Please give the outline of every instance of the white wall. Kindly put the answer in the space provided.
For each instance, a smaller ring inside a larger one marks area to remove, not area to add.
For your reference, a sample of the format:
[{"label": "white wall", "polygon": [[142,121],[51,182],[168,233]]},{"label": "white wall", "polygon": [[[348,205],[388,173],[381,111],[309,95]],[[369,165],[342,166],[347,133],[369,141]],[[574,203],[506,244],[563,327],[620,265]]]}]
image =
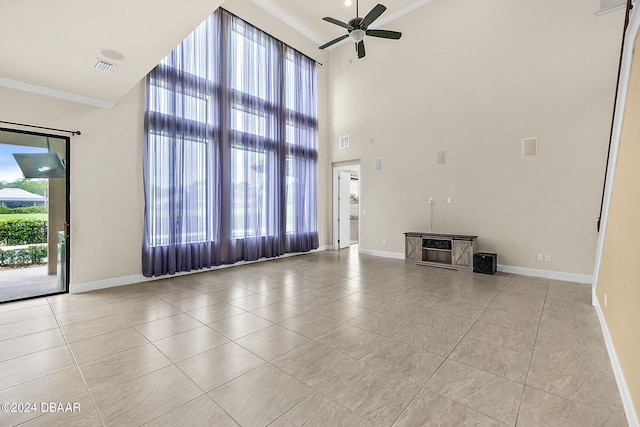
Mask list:
[{"label": "white wall", "polygon": [[140,83],[112,109],[93,107],[8,89],[0,88],[0,117],[8,121],[75,130],[80,130],[82,135],[71,138],[70,176],[71,232],[71,264],[70,279],[72,284],[139,274],[141,270],[141,253],[143,222],[142,159],[142,132],[144,97],[144,87]]},{"label": "white wall", "polygon": [[[478,234],[479,250],[497,252],[499,264],[585,275],[592,275],[597,235],[596,229],[612,113],[624,10],[596,18],[598,1],[569,0],[512,1],[436,0],[383,27],[404,32],[401,41],[366,38],[367,56],[358,61],[351,43],[332,51],[330,80],[331,162],[362,159],[361,206],[368,214],[361,217],[361,245],[362,249],[404,253],[404,231],[429,231],[426,197],[435,198],[434,232]],[[538,157],[521,159],[521,138],[538,136]],[[448,165],[435,167],[435,150],[446,148]],[[351,135],[351,149],[337,149],[339,135]],[[373,172],[373,158],[383,158],[383,172]],[[537,262],[537,253],[551,254],[552,262]],[[454,203],[445,203],[449,195]]]},{"label": "white wall", "polygon": [[[333,50],[330,61],[313,43],[251,3],[229,0],[223,6],[325,64],[318,68],[319,84],[320,153],[318,194],[320,245],[331,242],[330,163],[354,159],[362,159],[361,204],[369,215],[361,217],[361,245],[366,249],[403,252],[403,231],[428,229],[426,196],[436,198],[436,231],[479,234],[480,249],[497,251],[502,264],[591,275],[596,240],[595,223],[598,212],[611,116],[623,11],[595,18],[598,2],[577,0],[524,2],[501,1],[437,0],[386,26],[404,32],[402,41],[367,40],[367,58],[346,63],[356,55],[351,44]],[[113,108],[108,110],[12,90],[0,88],[0,116],[3,120],[83,131],[71,141],[71,284],[78,284],[139,275],[143,224],[142,147],[144,85],[139,83]],[[520,138],[532,136],[540,138],[539,157],[532,159],[520,159]],[[436,148],[447,148],[449,165],[435,168],[434,159]],[[350,133],[352,149],[338,151],[337,137]],[[383,172],[374,174],[372,165],[374,157],[383,157]],[[537,263],[535,253],[551,253],[552,263]],[[447,196],[454,197],[452,206],[444,203]]]},{"label": "white wall", "polygon": [[[141,279],[141,256],[144,206],[142,176],[142,155],[145,85],[143,80],[137,85],[111,109],[104,109],[0,87],[0,119],[7,121],[82,131],[82,135],[71,139],[70,177],[71,233],[71,269],[70,274],[71,290],[94,286],[96,282],[111,285]],[[327,120],[327,68],[318,67],[320,127],[319,131],[320,157],[318,198],[320,245],[330,245],[327,207],[328,185],[326,137],[328,133]],[[253,5],[254,11],[246,10],[251,22],[292,45],[306,53],[316,53],[307,39],[302,39],[291,29],[282,25],[277,19],[255,10]],[[228,9],[242,17],[242,7]],[[318,60],[327,60],[326,53],[322,52]]]},{"label": "white wall", "polygon": [[640,312],[637,307],[640,300],[640,277],[638,273],[637,263],[640,256],[640,247],[635,243],[640,234],[640,199],[638,195],[640,148],[640,54],[640,13],[636,8],[631,15],[625,39],[625,50],[620,79],[619,95],[616,107],[616,117],[612,141],[612,149],[609,165],[605,203],[599,246],[600,253],[595,273],[597,279],[594,288],[593,303],[598,314],[629,425],[640,427],[640,341],[637,336],[640,325]]}]

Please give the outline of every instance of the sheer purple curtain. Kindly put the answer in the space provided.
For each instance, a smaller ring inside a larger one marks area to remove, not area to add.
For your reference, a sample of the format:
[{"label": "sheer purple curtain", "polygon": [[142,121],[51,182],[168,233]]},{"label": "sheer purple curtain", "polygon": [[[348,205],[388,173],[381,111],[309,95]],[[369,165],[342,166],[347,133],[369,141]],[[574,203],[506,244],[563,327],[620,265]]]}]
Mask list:
[{"label": "sheer purple curtain", "polygon": [[308,251],[318,247],[317,219],[317,124],[317,91],[315,63],[292,48],[286,46],[287,66],[287,90],[286,106],[287,136],[286,140],[287,160],[287,252],[297,252]]},{"label": "sheer purple curtain", "polygon": [[315,249],[318,245],[316,203],[317,171],[317,130],[315,62],[220,8],[155,68],[148,77],[144,156],[145,230],[143,249],[143,274],[154,276],[279,255]]}]

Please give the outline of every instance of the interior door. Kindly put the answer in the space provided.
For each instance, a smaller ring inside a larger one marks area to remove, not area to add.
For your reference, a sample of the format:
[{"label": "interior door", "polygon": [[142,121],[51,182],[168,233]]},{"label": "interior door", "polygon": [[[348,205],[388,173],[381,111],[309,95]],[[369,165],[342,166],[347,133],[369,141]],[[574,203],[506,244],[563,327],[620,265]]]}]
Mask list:
[{"label": "interior door", "polygon": [[338,241],[339,249],[340,249],[350,246],[350,222],[349,218],[350,214],[350,190],[351,174],[348,172],[340,171],[338,178],[338,187],[339,191],[338,196],[338,222],[339,234]]}]

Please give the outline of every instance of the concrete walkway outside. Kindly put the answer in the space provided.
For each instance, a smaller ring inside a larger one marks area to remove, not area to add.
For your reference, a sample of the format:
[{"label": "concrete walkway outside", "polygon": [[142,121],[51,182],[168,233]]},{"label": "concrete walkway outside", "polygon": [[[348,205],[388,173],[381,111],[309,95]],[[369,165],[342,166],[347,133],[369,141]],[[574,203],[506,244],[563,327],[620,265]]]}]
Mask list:
[{"label": "concrete walkway outside", "polygon": [[8,301],[53,293],[63,291],[58,286],[58,279],[56,275],[47,275],[47,265],[43,266],[5,270],[0,270],[0,302]]}]

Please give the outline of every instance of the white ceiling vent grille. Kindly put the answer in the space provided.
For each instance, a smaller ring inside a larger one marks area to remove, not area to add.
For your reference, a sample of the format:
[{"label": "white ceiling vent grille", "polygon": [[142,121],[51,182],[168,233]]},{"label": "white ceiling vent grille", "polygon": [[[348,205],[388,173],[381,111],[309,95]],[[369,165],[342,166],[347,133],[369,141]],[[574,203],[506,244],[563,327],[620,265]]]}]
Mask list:
[{"label": "white ceiling vent grille", "polygon": [[626,8],[626,1],[614,0],[600,0],[600,9],[596,13],[596,15],[601,16],[615,11],[621,9]]},{"label": "white ceiling vent grille", "polygon": [[341,149],[345,149],[350,147],[350,139],[349,135],[344,135],[346,136],[341,136],[339,139],[339,148]]},{"label": "white ceiling vent grille", "polygon": [[109,72],[113,70],[114,69],[116,65],[114,64],[98,58],[94,64],[94,68],[99,71],[105,72]]},{"label": "white ceiling vent grille", "polygon": [[534,137],[530,138],[522,139],[522,157],[524,158],[537,156],[537,137]]}]

